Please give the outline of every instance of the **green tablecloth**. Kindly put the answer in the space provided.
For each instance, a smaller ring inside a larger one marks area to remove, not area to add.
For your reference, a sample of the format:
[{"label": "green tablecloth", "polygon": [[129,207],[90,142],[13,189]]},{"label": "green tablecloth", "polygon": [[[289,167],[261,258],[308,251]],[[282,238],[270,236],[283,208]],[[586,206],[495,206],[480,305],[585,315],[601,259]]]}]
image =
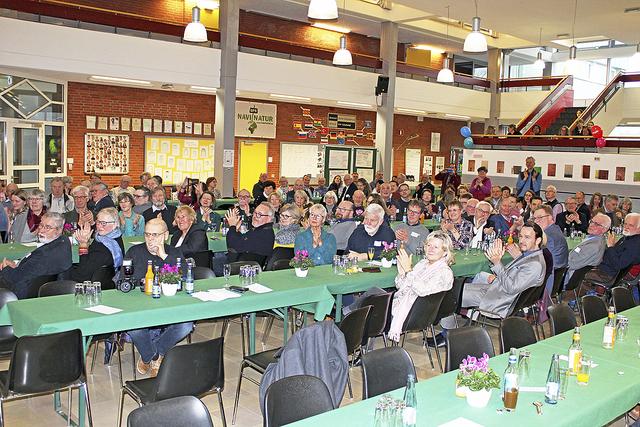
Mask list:
[{"label": "green tablecloth", "polygon": [[[418,426],[436,426],[462,417],[485,426],[515,425],[519,427],[530,426],[597,426],[606,424],[632,408],[640,399],[640,361],[636,339],[640,334],[640,306],[625,313],[630,319],[629,335],[624,342],[617,342],[613,350],[605,350],[600,346],[604,321],[595,322],[582,327],[582,342],[585,354],[591,355],[598,366],[592,369],[590,384],[586,386],[578,386],[574,377],[569,378],[567,398],[555,405],[543,404],[543,415],[537,415],[532,401],[544,401],[544,392],[520,392],[516,409],[513,413],[496,412],[502,405],[500,390],[494,390],[488,406],[482,409],[470,408],[463,399],[454,396],[455,371],[420,382],[416,385],[418,400]],[[364,401],[345,406],[336,410],[301,421],[292,425],[303,427],[335,425],[343,425],[369,427],[373,425],[375,406],[379,396]],[[566,354],[571,341],[571,331],[527,347],[531,352],[530,377],[522,384],[526,386],[544,387],[552,353]],[[490,359],[490,365],[501,377],[507,364],[507,354]],[[390,393],[397,398],[402,398],[403,389]]]}]

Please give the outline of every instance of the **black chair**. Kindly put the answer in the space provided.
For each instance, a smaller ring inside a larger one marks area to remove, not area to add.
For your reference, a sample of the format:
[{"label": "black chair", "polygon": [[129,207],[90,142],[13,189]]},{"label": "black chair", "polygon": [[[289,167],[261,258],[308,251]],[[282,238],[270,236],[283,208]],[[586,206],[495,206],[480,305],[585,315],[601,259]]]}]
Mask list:
[{"label": "black chair", "polygon": [[580,300],[578,296],[578,293],[581,288],[584,277],[586,273],[593,269],[593,266],[585,266],[573,272],[564,288],[559,297],[561,302],[565,293],[572,291],[574,294],[574,299],[575,299],[579,309],[580,309]]},{"label": "black chair", "polygon": [[568,331],[573,330],[577,325],[575,315],[572,309],[567,304],[557,304],[548,307],[547,311],[550,323],[550,331],[552,336]]},{"label": "black chair", "polygon": [[[438,293],[429,295],[422,297],[418,297],[415,301],[403,325],[402,332],[402,346],[404,345],[404,341],[407,333],[412,332],[422,332],[423,340],[432,369],[435,368],[431,354],[430,347],[427,343],[427,328],[431,331],[432,339],[436,338],[434,326],[434,320],[438,314],[440,305],[447,291],[443,291]],[[440,368],[442,364],[440,354],[437,348],[435,349]]]},{"label": "black chair", "polygon": [[207,250],[198,252],[192,254],[191,258],[193,258],[196,267],[203,267],[210,268],[211,266],[211,251]]},{"label": "black chair", "polygon": [[620,270],[616,276],[612,280],[606,281],[602,281],[591,279],[587,279],[582,282],[587,284],[592,286],[598,295],[609,297],[610,289],[620,284],[625,276],[628,274],[633,267],[633,263],[627,267]]},{"label": "black chair", "polygon": [[[351,356],[351,367],[353,367],[355,359],[362,354],[362,342],[364,337],[367,320],[372,307],[370,306],[365,306],[352,311],[343,319],[339,325],[340,330],[344,334],[347,352],[347,356]],[[350,376],[348,372],[348,380],[349,396],[353,398]]]},{"label": "black chair", "polygon": [[230,263],[230,275],[238,275],[240,270],[240,267],[247,265],[252,266],[256,266],[261,267],[260,263],[256,261],[236,261]]},{"label": "black chair", "polygon": [[47,282],[41,286],[38,293],[38,297],[44,297],[61,295],[74,294],[76,282],[72,280],[56,280],[58,281]]},{"label": "black chair", "polygon": [[371,306],[371,308],[367,322],[363,338],[362,345],[365,351],[373,339],[379,336],[382,336],[385,348],[387,345],[387,337],[385,331],[390,311],[390,309],[393,293],[389,292],[384,294],[374,295],[369,295],[362,300],[361,306]]},{"label": "black chair", "polygon": [[192,273],[195,281],[196,280],[207,279],[216,277],[214,272],[209,268],[207,267],[197,266],[192,269]]},{"label": "black chair", "polygon": [[554,270],[554,279],[553,286],[550,297],[556,301],[557,303],[561,303],[559,297],[562,292],[562,287],[568,267],[562,267]]},{"label": "black chair", "polygon": [[632,291],[628,288],[623,286],[618,286],[611,289],[612,299],[613,306],[614,306],[617,313],[630,309],[636,306]]},{"label": "black chair", "polygon": [[149,404],[134,410],[128,415],[127,427],[213,427],[213,423],[206,407],[198,398],[191,396],[182,396],[161,401]]},{"label": "black chair", "polygon": [[466,277],[455,277],[452,288],[444,294],[443,298],[436,317],[434,321],[434,325],[437,325],[442,319],[453,315],[455,322],[457,328],[458,326],[457,312],[460,306],[463,288]]},{"label": "black chair", "polygon": [[272,265],[271,266],[271,271],[275,271],[289,269],[290,269],[294,268],[290,266],[290,259],[279,259],[275,261],[274,261]]},{"label": "black chair", "polygon": [[[13,350],[16,340],[12,326],[0,326],[0,358],[5,358],[10,356],[13,352]],[[5,306],[9,302],[18,300],[15,294],[9,290],[4,288],[0,288],[0,309]]]},{"label": "black chair", "polygon": [[495,355],[493,344],[487,330],[478,326],[468,326],[447,331],[446,339],[447,347],[447,355],[445,368],[444,372],[449,372],[458,368],[463,359],[469,355],[481,358],[485,352],[490,358]]},{"label": "black chair", "polygon": [[329,411],[334,409],[329,390],[323,381],[316,377],[305,375],[297,375],[280,379],[269,386],[265,395],[264,427],[278,427]]},{"label": "black chair", "polygon": [[34,298],[38,297],[38,293],[41,286],[46,283],[57,280],[58,275],[45,275],[43,276],[39,276],[31,280],[27,290],[26,297],[24,298]]},{"label": "black chair", "polygon": [[118,425],[121,425],[125,393],[133,398],[140,406],[175,397],[184,396],[194,396],[199,397],[212,392],[217,393],[223,425],[226,426],[226,422],[222,398],[224,383],[223,337],[219,337],[208,341],[182,345],[173,347],[166,355],[160,367],[157,377],[124,382],[125,383],[121,390],[120,403],[118,417]]},{"label": "black chair", "polygon": [[512,348],[520,348],[537,342],[535,331],[529,322],[525,318],[519,317],[508,317],[501,322],[500,329],[500,350],[502,354]]},{"label": "black chair", "polygon": [[273,252],[266,265],[265,271],[274,271],[274,266],[273,268],[274,263],[280,260],[284,259],[289,260],[293,258],[295,254],[294,253],[294,248],[276,247]]},{"label": "black chair", "polygon": [[94,282],[96,281],[101,283],[101,289],[106,290],[115,289],[115,283],[113,280],[115,273],[113,266],[102,266],[93,272],[91,280]]},{"label": "black chair", "polygon": [[65,390],[69,391],[69,409],[71,405],[71,393],[73,389],[81,389],[86,403],[89,426],[93,426],[90,401],[84,361],[82,332],[78,329],[69,331],[51,334],[31,336],[24,336],[17,339],[8,370],[0,372],[0,426],[4,425],[2,404],[6,401]]},{"label": "black chair", "polygon": [[594,295],[586,295],[582,297],[581,306],[581,311],[583,325],[608,317],[608,309],[606,304],[601,297]]},{"label": "black chair", "polygon": [[371,351],[364,354],[361,359],[362,365],[363,384],[362,399],[366,399],[383,394],[402,387],[407,384],[407,376],[410,374],[416,376],[415,366],[408,352],[400,347],[394,346]]},{"label": "black chair", "polygon": [[237,409],[239,401],[241,384],[243,377],[258,386],[261,383],[249,376],[245,376],[244,371],[245,368],[250,368],[262,375],[266,370],[267,366],[271,363],[277,363],[277,359],[274,355],[281,349],[279,348],[274,349],[261,352],[250,355],[244,356],[240,368],[240,372],[236,389],[232,421],[232,426],[236,421]]}]

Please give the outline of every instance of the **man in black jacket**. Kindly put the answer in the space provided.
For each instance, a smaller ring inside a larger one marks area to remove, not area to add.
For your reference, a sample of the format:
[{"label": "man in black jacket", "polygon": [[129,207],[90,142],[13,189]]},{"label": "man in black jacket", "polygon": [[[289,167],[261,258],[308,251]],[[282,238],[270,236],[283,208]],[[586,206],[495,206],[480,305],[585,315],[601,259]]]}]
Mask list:
[{"label": "man in black jacket", "polygon": [[353,181],[352,175],[346,173],[343,177],[343,182],[344,186],[338,190],[338,202],[345,200],[351,200],[354,192],[357,190],[357,187]]},{"label": "man in black jacket", "polygon": [[29,293],[29,287],[32,280],[40,276],[57,275],[69,269],[72,264],[71,244],[68,238],[62,235],[64,217],[58,213],[48,212],[43,215],[40,225],[37,230],[38,248],[23,258],[19,264],[5,258],[0,265],[0,287],[11,290],[20,299],[26,298]]},{"label": "man in black jacket", "polygon": [[95,216],[101,210],[108,207],[115,207],[113,200],[110,196],[108,186],[102,182],[99,182],[91,186],[90,191],[93,203],[93,204],[90,208]]},{"label": "man in black jacket", "polygon": [[264,184],[267,180],[268,178],[268,174],[266,173],[261,173],[258,182],[253,186],[252,191],[252,196],[255,200],[256,199],[263,193],[264,188]]},{"label": "man in black jacket", "polygon": [[229,250],[228,261],[232,262],[240,260],[254,260],[264,265],[266,260],[272,255],[274,243],[274,234],[272,226],[274,211],[270,204],[263,203],[256,207],[251,218],[251,226],[250,230],[243,234],[237,228],[240,218],[235,208],[231,210],[226,214],[226,218],[230,227],[226,237],[227,245]]},{"label": "man in black jacket", "polygon": [[577,203],[574,197],[568,197],[565,202],[565,208],[566,210],[556,215],[555,223],[558,225],[565,235],[568,235],[572,226],[574,230],[586,233],[589,225],[588,218],[579,212],[577,210]]},{"label": "man in black jacket", "polygon": [[161,186],[152,191],[152,207],[146,210],[143,214],[146,223],[155,218],[163,219],[171,235],[178,230],[174,224],[173,224],[175,216],[176,207],[171,205],[166,205],[165,200],[165,191]]}]

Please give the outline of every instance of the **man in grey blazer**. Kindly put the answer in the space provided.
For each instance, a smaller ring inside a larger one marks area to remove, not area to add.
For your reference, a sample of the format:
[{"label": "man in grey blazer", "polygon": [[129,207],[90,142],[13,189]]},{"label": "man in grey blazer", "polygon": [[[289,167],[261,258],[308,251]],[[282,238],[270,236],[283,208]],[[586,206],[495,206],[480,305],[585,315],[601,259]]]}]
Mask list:
[{"label": "man in grey blazer", "polygon": [[[546,237],[543,241],[544,246],[549,250],[553,257],[553,270],[568,266],[568,245],[565,237],[561,229],[555,222],[552,208],[545,204],[537,208],[531,215],[534,222],[541,227]],[[546,284],[546,294],[550,295],[553,287],[554,279],[553,271],[549,277]]]},{"label": "man in grey blazer", "polygon": [[606,234],[610,227],[611,223],[611,219],[606,214],[598,213],[590,220],[587,232],[588,234],[584,240],[575,248],[569,253],[567,274],[565,276],[565,284],[569,281],[571,276],[577,270],[586,266],[598,266],[601,262],[607,245]]},{"label": "man in grey blazer", "polygon": [[[493,265],[491,269],[494,274],[483,272],[476,275],[471,283],[467,283],[464,288],[462,298],[462,307],[476,307],[486,314],[495,316],[506,317],[509,313],[519,294],[529,288],[542,285],[546,268],[543,254],[540,246],[542,241],[543,231],[536,223],[528,222],[521,227],[519,234],[519,241],[517,245],[511,244],[505,248],[501,240],[497,239],[492,246],[484,254]],[[507,250],[514,260],[505,267],[500,261]]]}]

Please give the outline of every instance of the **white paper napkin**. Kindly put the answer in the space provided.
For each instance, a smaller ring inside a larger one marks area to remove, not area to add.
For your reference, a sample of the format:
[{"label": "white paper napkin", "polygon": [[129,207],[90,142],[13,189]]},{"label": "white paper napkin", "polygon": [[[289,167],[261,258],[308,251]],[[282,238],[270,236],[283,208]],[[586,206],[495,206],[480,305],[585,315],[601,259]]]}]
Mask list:
[{"label": "white paper napkin", "polygon": [[226,299],[240,297],[241,295],[231,291],[224,289],[212,289],[208,291],[202,291],[193,293],[192,296],[202,301],[222,301]]},{"label": "white paper napkin", "polygon": [[470,420],[463,417],[459,417],[455,419],[440,425],[439,427],[482,427],[482,425],[474,422]]},{"label": "white paper napkin", "polygon": [[272,289],[258,283],[255,283],[248,286],[249,290],[255,293],[267,293],[272,291]]},{"label": "white paper napkin", "polygon": [[85,310],[107,315],[114,314],[119,312],[123,310],[116,308],[104,305],[95,305],[97,306],[89,307],[85,308]]}]

